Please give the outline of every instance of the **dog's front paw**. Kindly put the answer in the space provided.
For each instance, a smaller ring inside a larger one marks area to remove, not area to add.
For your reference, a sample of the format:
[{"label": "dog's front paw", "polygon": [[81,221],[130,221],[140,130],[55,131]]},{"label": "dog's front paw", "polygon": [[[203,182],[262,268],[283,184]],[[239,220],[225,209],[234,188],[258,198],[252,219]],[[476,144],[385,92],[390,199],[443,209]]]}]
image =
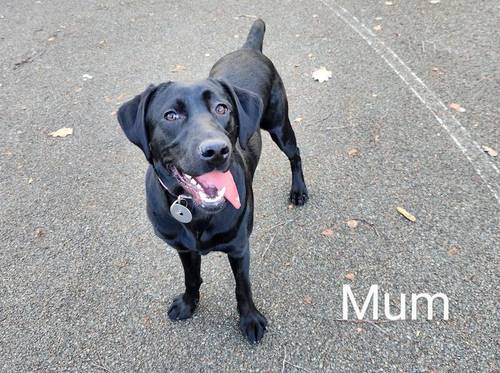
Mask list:
[{"label": "dog's front paw", "polygon": [[257,309],[245,315],[240,315],[240,322],[239,326],[242,333],[248,340],[251,343],[256,343],[260,341],[264,335],[265,331],[266,331],[267,321],[264,315],[261,314]]},{"label": "dog's front paw", "polygon": [[305,204],[308,200],[308,195],[307,186],[303,185],[299,187],[293,186],[290,192],[289,200],[293,205],[297,206],[301,206]]},{"label": "dog's front paw", "polygon": [[185,295],[180,293],[173,301],[168,311],[168,315],[170,319],[174,321],[178,320],[182,320],[186,319],[191,318],[197,306],[198,302],[198,298],[188,298],[185,301]]}]

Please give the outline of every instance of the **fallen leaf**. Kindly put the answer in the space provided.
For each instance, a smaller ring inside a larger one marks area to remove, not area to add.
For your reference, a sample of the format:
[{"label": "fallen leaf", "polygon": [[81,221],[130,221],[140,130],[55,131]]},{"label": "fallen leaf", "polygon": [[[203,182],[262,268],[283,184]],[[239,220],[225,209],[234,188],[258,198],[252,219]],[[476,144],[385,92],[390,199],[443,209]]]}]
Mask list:
[{"label": "fallen leaf", "polygon": [[357,148],[353,148],[348,151],[348,155],[351,157],[354,157],[359,155],[359,150]]},{"label": "fallen leaf", "polygon": [[127,93],[124,93],[120,94],[120,95],[116,97],[116,101],[121,101],[126,98],[127,98],[128,94],[127,96]]},{"label": "fallen leaf", "polygon": [[174,72],[179,72],[187,69],[186,68],[186,67],[182,65],[177,64],[174,68],[169,71]]},{"label": "fallen leaf", "polygon": [[449,103],[449,108],[455,111],[460,112],[462,113],[466,111],[467,110],[459,105],[460,104],[455,103],[451,103],[450,105]]},{"label": "fallen leaf", "polygon": [[308,295],[307,294],[304,298],[303,303],[309,305],[313,304],[312,303],[312,297]]},{"label": "fallen leaf", "polygon": [[332,229],[328,228],[324,230],[321,233],[322,235],[327,236],[332,236],[334,232]]},{"label": "fallen leaf", "polygon": [[36,238],[40,238],[44,236],[45,235],[45,231],[41,228],[36,228],[34,232],[35,239]]},{"label": "fallen leaf", "polygon": [[408,211],[401,207],[397,207],[397,211],[403,216],[410,221],[415,222],[416,220],[415,216],[408,212]]},{"label": "fallen leaf", "polygon": [[459,247],[457,246],[451,246],[448,250],[448,254],[449,256],[453,256],[457,255],[459,251]]},{"label": "fallen leaf", "polygon": [[317,70],[313,72],[312,77],[313,79],[319,81],[320,83],[330,80],[328,79],[332,77],[332,72],[328,70],[323,66]]},{"label": "fallen leaf", "polygon": [[348,226],[348,227],[353,229],[357,227],[359,224],[358,220],[352,219],[346,222]]},{"label": "fallen leaf", "polygon": [[93,76],[92,76],[88,74],[83,74],[82,77],[84,81],[93,79]]},{"label": "fallen leaf", "polygon": [[346,272],[345,279],[352,281],[353,279],[354,281],[355,274],[352,272],[348,272],[347,274]]},{"label": "fallen leaf", "polygon": [[382,25],[378,24],[380,25],[375,25],[373,28],[374,31],[381,31],[382,29]]},{"label": "fallen leaf", "polygon": [[497,157],[498,153],[497,151],[490,147],[483,145],[482,148],[486,153],[492,157]]},{"label": "fallen leaf", "polygon": [[73,133],[73,128],[70,128],[64,127],[56,131],[49,133],[49,136],[56,137],[61,137],[63,138],[69,135],[72,135]]}]

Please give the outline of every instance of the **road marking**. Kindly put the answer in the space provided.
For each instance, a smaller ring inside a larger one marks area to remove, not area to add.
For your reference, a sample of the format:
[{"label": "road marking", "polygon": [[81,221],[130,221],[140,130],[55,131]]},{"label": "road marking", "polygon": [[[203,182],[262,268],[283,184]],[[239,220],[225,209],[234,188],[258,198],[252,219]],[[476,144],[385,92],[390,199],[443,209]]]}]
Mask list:
[{"label": "road marking", "polygon": [[374,33],[347,10],[333,1],[323,0],[318,0],[359,35],[385,62],[409,88],[411,92],[415,95],[434,116],[438,122],[446,131],[471,164],[475,171],[479,175],[498,202],[500,202],[499,171],[497,167],[488,157],[466,128],[456,119],[447,107],[438,97],[410,68],[396,53],[381,40]]}]

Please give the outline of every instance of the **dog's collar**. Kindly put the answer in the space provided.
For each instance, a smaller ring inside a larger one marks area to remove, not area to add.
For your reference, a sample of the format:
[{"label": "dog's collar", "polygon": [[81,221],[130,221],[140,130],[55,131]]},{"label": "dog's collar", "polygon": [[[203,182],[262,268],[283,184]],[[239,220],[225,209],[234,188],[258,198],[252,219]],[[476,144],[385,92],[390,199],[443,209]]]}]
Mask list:
[{"label": "dog's collar", "polygon": [[185,194],[181,194],[177,195],[168,188],[161,178],[161,174],[154,165],[152,165],[153,169],[158,180],[160,184],[163,188],[168,193],[175,198],[174,202],[170,206],[170,212],[173,218],[182,223],[188,223],[192,221],[192,214],[191,210],[189,206],[188,200],[193,200],[191,196]]},{"label": "dog's collar", "polygon": [[161,174],[165,171],[161,170],[159,171],[155,164],[151,164],[151,165],[158,180],[161,186],[171,195],[176,198],[179,196],[176,194],[168,188],[166,184],[162,179]]}]

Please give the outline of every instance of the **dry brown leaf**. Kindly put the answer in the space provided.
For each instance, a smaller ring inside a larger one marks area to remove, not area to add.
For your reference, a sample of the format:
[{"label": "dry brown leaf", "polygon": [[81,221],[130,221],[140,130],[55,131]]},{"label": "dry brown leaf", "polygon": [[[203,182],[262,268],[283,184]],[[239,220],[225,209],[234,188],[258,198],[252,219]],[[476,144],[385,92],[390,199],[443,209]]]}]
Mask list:
[{"label": "dry brown leaf", "polygon": [[179,72],[187,69],[186,68],[186,67],[182,65],[178,64],[176,64],[174,68],[169,71],[174,72]]},{"label": "dry brown leaf", "polygon": [[312,77],[315,80],[320,82],[320,83],[328,81],[332,76],[332,72],[328,70],[323,66],[321,66],[321,67],[313,72]]},{"label": "dry brown leaf", "polygon": [[49,133],[49,136],[56,137],[61,137],[63,138],[69,135],[72,135],[73,133],[73,128],[64,127],[56,131]]},{"label": "dry brown leaf", "polygon": [[449,108],[455,111],[462,113],[466,111],[467,110],[459,105],[460,104],[455,103],[451,103],[450,105],[449,103]]},{"label": "dry brown leaf", "polygon": [[312,297],[308,295],[307,294],[304,298],[303,303],[309,305],[311,305],[313,301],[312,302]]},{"label": "dry brown leaf", "polygon": [[352,219],[346,222],[348,226],[348,227],[353,229],[357,227],[359,224],[358,220]]},{"label": "dry brown leaf", "polygon": [[449,256],[453,256],[457,255],[459,251],[459,247],[457,246],[451,246],[448,250],[448,254]]},{"label": "dry brown leaf", "polygon": [[332,236],[334,232],[332,229],[328,228],[324,230],[321,233],[322,235],[327,236]]},{"label": "dry brown leaf", "polygon": [[415,222],[416,222],[416,220],[415,216],[408,212],[408,211],[401,207],[397,207],[397,211],[403,216],[410,221]]},{"label": "dry brown leaf", "polygon": [[345,279],[352,281],[353,279],[354,281],[355,275],[353,272],[348,272],[347,274],[346,272]]},{"label": "dry brown leaf", "polygon": [[492,157],[496,157],[498,156],[498,152],[492,148],[487,146],[483,145],[482,148],[486,153]]},{"label": "dry brown leaf", "polygon": [[127,96],[127,93],[124,93],[120,94],[120,95],[116,97],[116,101],[121,101],[126,98],[127,98],[128,94]]},{"label": "dry brown leaf", "polygon": [[354,157],[359,155],[359,150],[356,148],[352,148],[348,151],[348,155],[351,157]]},{"label": "dry brown leaf", "polygon": [[35,239],[36,238],[40,238],[44,236],[45,235],[45,231],[41,228],[36,228],[34,232]]}]

